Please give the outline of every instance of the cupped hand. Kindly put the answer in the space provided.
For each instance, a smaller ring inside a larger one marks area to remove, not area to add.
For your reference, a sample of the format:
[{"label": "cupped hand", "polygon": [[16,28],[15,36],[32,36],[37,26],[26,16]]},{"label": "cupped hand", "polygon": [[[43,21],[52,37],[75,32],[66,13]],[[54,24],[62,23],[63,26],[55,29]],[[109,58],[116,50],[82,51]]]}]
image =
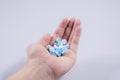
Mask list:
[{"label": "cupped hand", "polygon": [[[59,77],[69,71],[75,63],[76,59],[77,51],[80,37],[81,31],[81,25],[80,20],[79,20],[75,18],[70,19],[70,20],[66,18],[64,19],[63,19],[61,23],[60,23],[58,27],[52,36],[48,33],[46,34],[39,40],[34,43],[33,42],[30,46],[29,45],[27,50],[28,52],[28,61],[33,60],[38,60],[36,61],[41,62],[50,68],[54,74],[55,77]],[[56,57],[50,54],[46,48],[46,47],[48,44],[53,45],[54,42],[58,37],[63,39],[67,39],[67,40],[70,45],[70,50],[69,48],[67,52],[64,56],[58,57]]]}]

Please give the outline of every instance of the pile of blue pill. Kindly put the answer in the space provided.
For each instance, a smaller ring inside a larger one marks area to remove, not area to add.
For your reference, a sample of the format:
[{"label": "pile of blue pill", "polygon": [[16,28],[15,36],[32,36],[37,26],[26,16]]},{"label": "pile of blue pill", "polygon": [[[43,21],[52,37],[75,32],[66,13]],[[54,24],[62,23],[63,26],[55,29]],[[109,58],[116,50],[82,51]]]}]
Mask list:
[{"label": "pile of blue pill", "polygon": [[65,55],[65,54],[70,47],[69,44],[68,44],[66,39],[57,38],[53,45],[54,46],[49,45],[47,46],[47,50],[54,56],[59,57]]}]

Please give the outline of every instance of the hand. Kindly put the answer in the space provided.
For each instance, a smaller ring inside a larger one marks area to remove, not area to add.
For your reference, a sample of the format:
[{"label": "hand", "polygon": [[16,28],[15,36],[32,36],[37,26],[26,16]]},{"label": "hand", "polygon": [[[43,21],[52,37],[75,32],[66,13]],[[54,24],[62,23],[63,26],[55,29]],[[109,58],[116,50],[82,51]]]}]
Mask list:
[{"label": "hand", "polygon": [[[78,19],[74,18],[73,18],[69,20],[66,17],[60,24],[56,31],[54,32],[53,36],[49,36],[51,35],[48,33],[45,35],[39,40],[28,47],[28,52],[29,60],[33,60],[36,59],[41,62],[42,62],[48,66],[53,72],[55,77],[59,77],[65,73],[70,70],[75,63],[77,52],[78,45],[81,32],[81,28],[80,21]],[[56,57],[52,55],[47,51],[46,46],[49,44],[53,44],[57,37],[65,39],[67,39],[68,43],[70,44],[70,48],[66,54],[64,56],[60,57]]]},{"label": "hand", "polygon": [[[69,20],[66,17],[60,24],[56,31],[54,32],[53,36],[50,36],[48,33],[41,38],[41,39],[36,42],[32,44],[27,48],[28,56],[28,60],[24,67],[19,71],[15,74],[7,79],[8,80],[53,80],[61,76],[70,70],[75,63],[77,52],[78,45],[81,32],[81,27],[79,19],[73,18]],[[52,55],[47,51],[46,47],[48,44],[52,45],[56,39],[57,37],[65,39],[67,39],[68,43],[70,44],[70,48],[65,55],[60,57],[56,57]]]}]

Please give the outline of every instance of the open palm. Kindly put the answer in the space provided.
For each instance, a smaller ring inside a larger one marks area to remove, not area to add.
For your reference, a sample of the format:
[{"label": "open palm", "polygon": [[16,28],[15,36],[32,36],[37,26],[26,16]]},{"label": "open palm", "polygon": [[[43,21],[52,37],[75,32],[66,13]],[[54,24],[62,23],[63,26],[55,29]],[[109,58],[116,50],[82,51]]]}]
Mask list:
[{"label": "open palm", "polygon": [[[35,58],[43,62],[48,66],[51,68],[54,73],[55,76],[59,77],[71,69],[75,62],[76,58],[77,50],[79,42],[80,35],[81,31],[81,27],[80,22],[78,19],[74,18],[73,18],[69,20],[66,17],[60,24],[57,29],[51,37],[49,33],[48,33],[41,38],[41,39],[34,43],[30,46],[28,48],[29,59],[33,59]],[[46,47],[48,44],[53,45],[54,42],[58,37],[63,39],[67,39],[67,40],[70,45],[70,49],[68,49],[67,53],[65,55],[61,57],[57,57],[53,56],[47,51]]]}]

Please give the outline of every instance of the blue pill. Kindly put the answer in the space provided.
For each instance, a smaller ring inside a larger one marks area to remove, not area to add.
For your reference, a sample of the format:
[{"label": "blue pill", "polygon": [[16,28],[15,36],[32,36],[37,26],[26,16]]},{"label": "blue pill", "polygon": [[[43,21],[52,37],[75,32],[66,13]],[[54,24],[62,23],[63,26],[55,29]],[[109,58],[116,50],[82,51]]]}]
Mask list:
[{"label": "blue pill", "polygon": [[49,45],[47,46],[47,50],[54,56],[60,57],[59,56],[65,55],[65,54],[70,47],[69,44],[68,44],[66,39],[57,38],[53,46]]},{"label": "blue pill", "polygon": [[62,55],[56,51],[56,56],[59,57]]},{"label": "blue pill", "polygon": [[63,55],[67,52],[67,48],[66,48],[62,50],[62,55]]},{"label": "blue pill", "polygon": [[56,45],[52,46],[56,49],[60,47]]},{"label": "blue pill", "polygon": [[65,47],[61,48],[61,52],[59,53],[64,54],[67,52],[67,48],[64,46]]},{"label": "blue pill", "polygon": [[61,43],[62,39],[61,38],[57,38],[55,42],[57,43]]},{"label": "blue pill", "polygon": [[63,50],[61,49],[63,48],[60,48],[56,50],[59,54],[61,54]]},{"label": "blue pill", "polygon": [[49,50],[52,54],[53,53],[55,52],[55,48],[54,47],[50,47]]},{"label": "blue pill", "polygon": [[66,44],[65,47],[69,49],[70,48],[69,44]]},{"label": "blue pill", "polygon": [[61,44],[62,39],[61,38],[57,38],[54,44],[58,46]]},{"label": "blue pill", "polygon": [[52,55],[57,57],[57,54],[52,52],[51,55],[52,53]]}]

